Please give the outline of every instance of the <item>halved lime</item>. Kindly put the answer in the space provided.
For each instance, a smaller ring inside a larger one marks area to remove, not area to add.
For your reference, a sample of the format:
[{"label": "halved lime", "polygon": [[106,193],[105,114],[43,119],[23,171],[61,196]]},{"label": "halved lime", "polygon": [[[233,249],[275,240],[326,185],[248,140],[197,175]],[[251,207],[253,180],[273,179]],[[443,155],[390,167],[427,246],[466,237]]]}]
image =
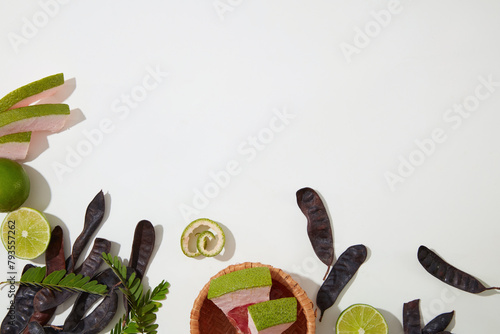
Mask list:
[{"label": "halved lime", "polygon": [[375,308],[369,305],[363,304],[354,304],[342,312],[339,317],[336,324],[336,334],[388,334],[388,326],[386,321],[380,312]]},{"label": "halved lime", "polygon": [[[200,255],[211,257],[218,255],[223,249],[225,242],[225,237],[222,227],[214,221],[204,218],[200,218],[190,223],[184,230],[181,237],[181,248],[184,254],[189,257],[196,257]],[[195,236],[196,240],[193,242],[194,238]]]},{"label": "halved lime", "polygon": [[2,243],[9,253],[20,259],[35,259],[46,251],[51,237],[51,228],[49,223],[43,214],[37,210],[31,208],[23,207],[15,211],[8,213],[3,222],[1,227]]}]

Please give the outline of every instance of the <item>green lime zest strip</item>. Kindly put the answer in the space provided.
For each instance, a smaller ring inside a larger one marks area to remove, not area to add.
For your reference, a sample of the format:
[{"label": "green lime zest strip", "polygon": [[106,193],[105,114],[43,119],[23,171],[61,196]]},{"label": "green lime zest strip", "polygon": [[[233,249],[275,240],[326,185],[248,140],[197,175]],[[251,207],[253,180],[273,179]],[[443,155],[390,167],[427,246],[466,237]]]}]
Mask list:
[{"label": "green lime zest strip", "polygon": [[3,136],[0,137],[0,144],[13,143],[21,143],[30,142],[31,136],[31,132],[23,132],[19,133],[15,133]]},{"label": "green lime zest strip", "polygon": [[[204,218],[200,218],[190,223],[184,230],[181,237],[181,248],[184,254],[189,257],[196,257],[200,255],[211,257],[218,255],[224,247],[225,243],[225,237],[223,229],[214,221]],[[196,236],[196,250],[190,250],[190,240],[192,236]],[[216,238],[216,243],[212,249],[207,249],[208,243]],[[195,231],[202,228],[206,229],[198,233]]]}]

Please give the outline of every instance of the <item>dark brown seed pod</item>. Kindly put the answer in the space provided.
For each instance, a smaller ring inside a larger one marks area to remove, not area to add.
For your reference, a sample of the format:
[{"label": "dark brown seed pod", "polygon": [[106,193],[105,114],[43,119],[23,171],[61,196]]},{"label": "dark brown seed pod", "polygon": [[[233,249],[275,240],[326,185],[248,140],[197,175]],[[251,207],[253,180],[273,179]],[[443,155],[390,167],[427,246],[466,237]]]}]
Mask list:
[{"label": "dark brown seed pod", "polygon": [[128,266],[135,269],[137,277],[140,279],[142,279],[145,273],[152,254],[155,246],[155,230],[153,226],[150,221],[145,220],[141,220],[136,226],[132,248]]},{"label": "dark brown seed pod", "polygon": [[[56,226],[51,233],[51,238],[45,254],[46,268],[46,277],[53,272],[65,269],[65,260],[63,236],[63,231],[60,226]],[[35,309],[29,321],[31,323],[35,322],[43,326],[48,323],[56,311],[56,307],[42,311]],[[33,334],[32,330],[33,326],[27,326],[23,333],[24,334]]]},{"label": "dark brown seed pod", "polygon": [[421,334],[421,327],[420,304],[419,298],[414,300],[403,304],[403,326],[404,334]]},{"label": "dark brown seed pod", "polygon": [[367,258],[367,248],[363,245],[355,245],[350,247],[345,251],[340,256],[333,266],[328,276],[319,289],[316,299],[316,303],[321,312],[319,321],[321,321],[325,310],[333,306],[338,297],[344,288]]},{"label": "dark brown seed pod", "polygon": [[108,325],[115,315],[118,307],[118,297],[116,289],[112,289],[99,305],[96,306],[87,316],[77,323],[75,327],[70,331],[66,332],[64,331],[60,333],[74,334],[78,333],[93,334],[97,334],[103,331],[107,325]]},{"label": "dark brown seed pod", "polygon": [[[97,314],[89,314],[86,318],[85,316],[94,305],[101,299],[104,301],[103,297],[95,294],[81,293],[76,300],[71,311],[66,318],[63,328],[63,332],[73,332],[79,328],[83,328],[93,321],[93,317],[97,316]],[[92,277],[100,284],[105,284],[110,292],[121,286],[120,281],[111,268],[109,268]],[[107,324],[102,316],[100,319],[100,327],[104,328]],[[128,274],[132,273],[134,269],[128,268]],[[81,323],[86,321],[87,325]],[[95,319],[97,323],[97,319]]]},{"label": "dark brown seed pod", "polygon": [[[91,277],[96,273],[103,262],[102,255],[103,252],[109,252],[111,247],[110,241],[100,238],[96,238],[92,249],[76,273],[85,276]],[[69,298],[75,294],[75,292],[68,290],[61,290],[59,291],[45,288],[39,291],[35,296],[34,305],[36,311],[44,311],[60,305]]]},{"label": "dark brown seed pod", "polygon": [[82,231],[73,244],[72,253],[68,259],[66,267],[68,273],[72,273],[81,254],[89,242],[92,237],[94,233],[100,225],[103,219],[105,211],[105,202],[104,195],[102,191],[100,191],[89,204],[86,211],[83,230]]},{"label": "dark brown seed pod", "polygon": [[[34,297],[41,288],[37,286],[27,285],[20,285],[18,288],[14,297],[14,309],[9,311],[3,320],[0,329],[1,334],[20,334],[28,324],[31,317],[34,311],[33,302]],[[35,266],[28,264],[23,269],[23,274],[30,268]]]},{"label": "dark brown seed pod", "polygon": [[458,289],[475,294],[483,292],[487,290],[500,289],[499,287],[486,287],[475,277],[455,267],[448,263],[428,248],[422,245],[418,250],[417,256],[420,263],[426,271],[443,282]]},{"label": "dark brown seed pod", "polygon": [[64,239],[63,229],[59,226],[55,226],[51,233],[51,239],[45,253],[46,271],[46,275],[48,275],[52,272],[65,269]]},{"label": "dark brown seed pod", "polygon": [[[143,276],[144,276],[151,257],[154,249],[156,237],[155,234],[155,230],[151,222],[142,219],[136,226],[129,263],[129,267],[135,270],[137,277],[142,280]],[[128,315],[129,309],[129,305],[125,295],[123,296],[125,311]]]},{"label": "dark brown seed pod", "polygon": [[450,324],[452,320],[454,315],[454,311],[449,312],[441,314],[437,316],[432,320],[427,323],[422,330],[422,334],[431,334],[442,333],[448,326]]},{"label": "dark brown seed pod", "polygon": [[80,267],[74,270],[76,274],[81,274],[84,276],[88,276],[92,277],[96,273],[100,267],[104,262],[102,255],[104,253],[108,253],[111,249],[111,243],[109,240],[102,238],[95,238],[93,246],[89,254]]},{"label": "dark brown seed pod", "polygon": [[334,255],[333,234],[330,220],[325,206],[318,193],[312,189],[307,187],[299,190],[296,192],[297,204],[307,219],[307,232],[314,251],[318,257],[324,264],[328,266],[325,278],[334,260]]}]

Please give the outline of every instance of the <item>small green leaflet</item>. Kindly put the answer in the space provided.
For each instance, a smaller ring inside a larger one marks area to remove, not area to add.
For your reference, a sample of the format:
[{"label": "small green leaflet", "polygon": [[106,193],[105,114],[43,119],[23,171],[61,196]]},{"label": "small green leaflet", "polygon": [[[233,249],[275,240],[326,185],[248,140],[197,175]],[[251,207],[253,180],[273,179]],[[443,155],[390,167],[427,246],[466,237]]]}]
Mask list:
[{"label": "small green leaflet", "polygon": [[46,267],[30,267],[22,276],[18,283],[22,285],[36,285],[45,288],[53,289],[57,291],[64,290],[69,290],[79,292],[87,292],[87,293],[103,295],[108,292],[107,286],[99,283],[95,280],[91,280],[90,277],[79,274],[71,273],[66,275],[66,270],[55,271],[45,277],[46,273]]},{"label": "small green leaflet", "polygon": [[127,279],[127,272],[126,267],[121,262],[119,258],[110,254],[103,253],[102,255],[104,260],[110,267],[124,285],[120,289],[127,299],[129,309],[117,323],[111,333],[112,334],[132,333],[157,334],[158,325],[156,323],[157,318],[156,313],[162,305],[159,301],[164,300],[169,291],[169,282],[163,281],[151,291],[150,289],[143,293],[144,289],[141,281],[133,272]]}]

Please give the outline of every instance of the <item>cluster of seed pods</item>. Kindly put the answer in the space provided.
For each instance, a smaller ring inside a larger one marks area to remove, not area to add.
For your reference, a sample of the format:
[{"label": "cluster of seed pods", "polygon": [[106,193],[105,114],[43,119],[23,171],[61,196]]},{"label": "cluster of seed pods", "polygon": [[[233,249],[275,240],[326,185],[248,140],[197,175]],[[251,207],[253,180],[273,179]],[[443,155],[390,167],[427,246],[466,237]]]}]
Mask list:
[{"label": "cluster of seed pods", "polygon": [[[120,286],[120,281],[110,268],[103,271],[97,272],[103,263],[102,254],[111,252],[111,241],[101,238],[95,238],[92,249],[80,266],[76,265],[82,253],[93,237],[103,220],[105,212],[105,200],[104,195],[101,190],[89,204],[86,211],[83,229],[73,244],[72,253],[66,258],[64,253],[63,230],[58,226],[54,227],[49,245],[45,254],[46,268],[46,276],[52,272],[65,269],[67,274],[73,273],[89,277],[101,284],[106,285],[108,291],[105,296],[80,292],[69,314],[66,318],[63,325],[57,326],[49,324],[57,308],[77,292],[70,290],[55,290],[32,285],[20,285],[14,298],[15,313],[6,315],[0,327],[2,334],[49,334],[53,333],[68,334],[72,333],[89,334],[96,334],[102,332],[115,316],[119,304],[118,293]],[[137,277],[142,278],[151,257],[155,243],[155,229],[149,221],[143,220],[137,224],[128,267],[129,274],[136,273]],[[23,273],[33,265],[29,264],[24,268]],[[127,311],[128,304],[125,300],[124,304]]]},{"label": "cluster of seed pods", "polygon": [[[333,306],[341,292],[367,258],[367,248],[363,245],[356,245],[349,247],[334,263],[334,249],[332,228],[326,207],[318,193],[313,189],[307,187],[300,189],[296,192],[297,203],[300,209],[307,219],[307,232],[312,246],[318,258],[328,267],[323,283],[318,292],[316,299],[316,303],[321,312],[320,322],[325,310]],[[486,287],[480,280],[448,263],[428,248],[420,245],[417,255],[418,261],[427,272],[443,282],[463,291],[476,294],[489,290],[500,290],[500,287]],[[454,315],[454,311],[441,314],[422,328],[418,299],[404,304],[403,309],[403,325],[405,334],[452,334],[446,330]]]}]

